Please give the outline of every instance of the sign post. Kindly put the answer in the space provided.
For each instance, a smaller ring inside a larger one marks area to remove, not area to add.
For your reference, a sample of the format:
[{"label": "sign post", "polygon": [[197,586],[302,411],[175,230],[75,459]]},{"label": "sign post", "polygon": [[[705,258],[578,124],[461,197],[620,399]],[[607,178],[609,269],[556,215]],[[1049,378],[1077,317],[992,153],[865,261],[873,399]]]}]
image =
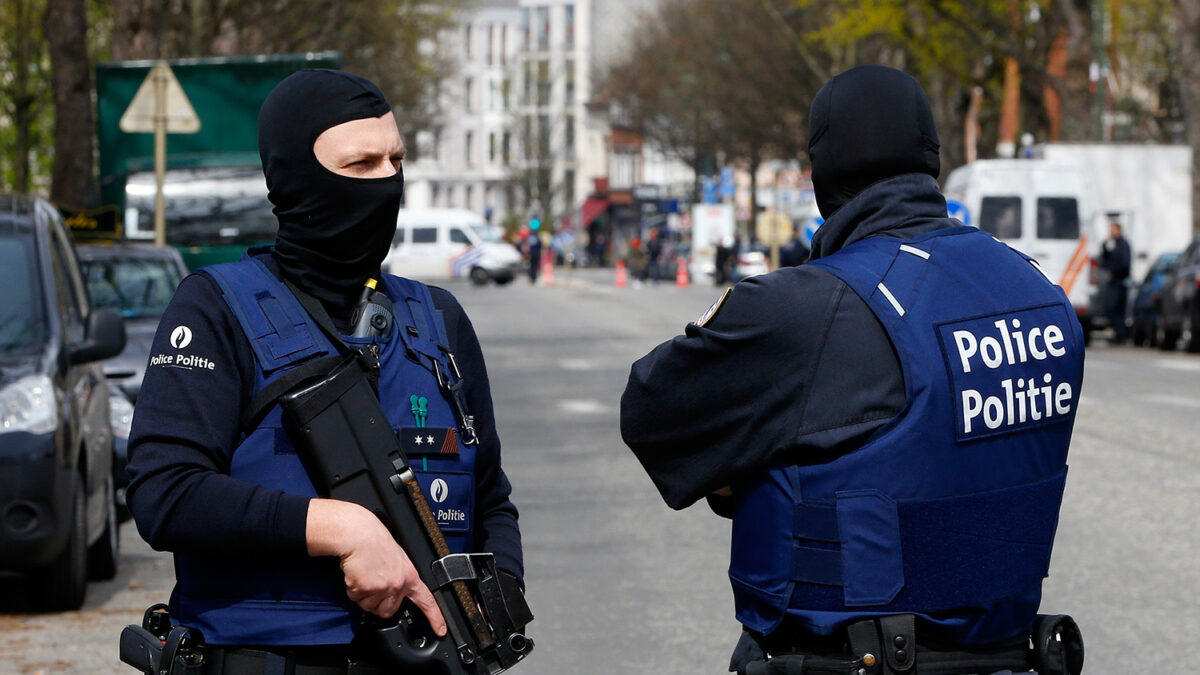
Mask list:
[{"label": "sign post", "polygon": [[126,133],[153,133],[156,182],[155,211],[155,244],[161,246],[165,245],[165,202],[163,189],[166,167],[166,134],[171,133],[197,133],[200,129],[200,121],[187,97],[166,61],[160,59],[153,67],[135,95],[119,122],[119,128]]}]

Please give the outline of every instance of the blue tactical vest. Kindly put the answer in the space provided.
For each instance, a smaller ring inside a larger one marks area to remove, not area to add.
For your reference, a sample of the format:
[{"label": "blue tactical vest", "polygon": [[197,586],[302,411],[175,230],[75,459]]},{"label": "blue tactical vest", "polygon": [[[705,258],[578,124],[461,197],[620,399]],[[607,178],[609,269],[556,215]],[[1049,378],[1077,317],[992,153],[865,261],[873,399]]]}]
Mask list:
[{"label": "blue tactical vest", "polygon": [[[234,645],[300,645],[349,643],[362,612],[347,597],[339,562],[331,557],[292,559],[213,559],[176,553],[177,584],[171,596],[170,613],[177,623],[201,629],[208,643]],[[419,282],[386,275],[380,288],[393,302],[395,315],[389,335],[380,340],[379,396],[453,552],[474,551],[475,446],[461,442],[454,410],[441,392],[432,371],[432,358],[438,361],[443,372],[453,372],[440,345],[448,346],[442,313],[434,307],[428,288]],[[252,250],[241,261],[206,267],[201,271],[215,280],[247,337],[256,358],[255,393],[302,362],[343,352],[326,336],[283,283],[267,269]],[[233,456],[230,474],[234,478],[295,495],[318,496],[284,430],[280,406],[274,405],[255,428],[244,432]],[[371,341],[342,338],[349,346]]]},{"label": "blue tactical vest", "polygon": [[888,333],[901,365],[906,389],[906,407],[862,447],[823,464],[779,466],[744,484],[736,485],[730,572],[738,620],[750,629],[770,634],[783,622],[826,635],[855,618],[914,612],[929,635],[966,644],[986,644],[1029,632],[1040,601],[1041,582],[1047,573],[1065,479],[1067,453],[1082,380],[1084,342],[1081,327],[1064,293],[1041,273],[1035,262],[973,227],[939,230],[908,241],[881,236],[861,240],[832,255],[809,262],[844,280],[869,306]]}]

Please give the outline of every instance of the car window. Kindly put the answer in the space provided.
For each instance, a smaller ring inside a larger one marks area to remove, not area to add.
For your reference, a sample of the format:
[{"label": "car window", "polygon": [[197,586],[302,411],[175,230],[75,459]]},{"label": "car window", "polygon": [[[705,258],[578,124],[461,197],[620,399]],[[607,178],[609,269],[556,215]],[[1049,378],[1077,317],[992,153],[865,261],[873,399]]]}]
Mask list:
[{"label": "car window", "polygon": [[449,229],[450,241],[457,244],[471,244],[471,241],[467,234],[459,227],[453,227]]},{"label": "car window", "polygon": [[[84,333],[82,305],[79,295],[69,271],[71,265],[75,264],[61,238],[55,232],[51,237],[51,262],[56,286],[54,295],[66,338],[70,342],[79,342],[85,337]],[[55,228],[51,228],[52,234]]]},{"label": "car window", "polygon": [[36,262],[37,257],[32,236],[15,233],[1,233],[0,238],[0,288],[4,288],[4,301],[0,303],[0,357],[37,352],[45,342],[47,331],[41,282]]},{"label": "car window", "polygon": [[1021,198],[1017,196],[998,196],[996,197],[986,197],[982,199],[979,228],[999,239],[1019,239],[1021,235]]},{"label": "car window", "polygon": [[408,226],[400,225],[397,228],[392,241],[393,245],[394,246],[402,244],[405,242],[405,237]]},{"label": "car window", "polygon": [[87,261],[82,266],[93,303],[97,306],[116,308],[125,318],[150,317],[159,317],[164,311],[181,279],[174,265],[165,260],[116,258],[112,259]]},{"label": "car window", "polygon": [[1043,197],[1037,199],[1037,237],[1044,239],[1078,239],[1080,231],[1080,224],[1077,200],[1072,197]]},{"label": "car window", "polygon": [[1176,268],[1181,255],[1176,253],[1174,254],[1165,254],[1157,259],[1152,267],[1146,274],[1145,281],[1148,281],[1156,276],[1170,274]]},{"label": "car window", "polygon": [[412,233],[412,243],[416,244],[425,243],[436,243],[437,239],[437,227],[414,227]]}]

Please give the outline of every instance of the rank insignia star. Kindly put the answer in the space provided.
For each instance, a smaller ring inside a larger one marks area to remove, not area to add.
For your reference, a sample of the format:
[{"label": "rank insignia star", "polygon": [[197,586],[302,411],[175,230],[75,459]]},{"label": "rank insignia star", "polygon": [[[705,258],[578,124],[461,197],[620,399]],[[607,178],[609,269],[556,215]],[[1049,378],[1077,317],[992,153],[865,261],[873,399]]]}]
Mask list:
[{"label": "rank insignia star", "polygon": [[429,435],[428,437],[427,435],[427,443],[431,445],[434,444],[435,440],[433,436]]},{"label": "rank insignia star", "polygon": [[414,437],[414,442],[418,445],[422,445],[424,442],[422,437],[418,435]]}]

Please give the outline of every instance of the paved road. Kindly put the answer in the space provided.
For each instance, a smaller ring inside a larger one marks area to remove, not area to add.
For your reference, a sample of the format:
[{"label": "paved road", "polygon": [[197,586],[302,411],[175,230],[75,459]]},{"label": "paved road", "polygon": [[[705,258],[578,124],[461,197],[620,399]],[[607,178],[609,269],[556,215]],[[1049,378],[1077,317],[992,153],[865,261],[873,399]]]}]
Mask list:
[{"label": "paved road", "polygon": [[[631,361],[702,313],[717,293],[708,286],[612,288],[611,274],[589,271],[545,288],[519,282],[506,288],[451,285],[475,322],[487,357],[508,470],[522,515],[530,600],[538,619],[530,629],[538,644],[534,654],[513,672],[535,675],[631,673],[684,674],[723,672],[737,632],[725,570],[729,527],[701,505],[680,513],[668,510],[619,438],[617,404]],[[1200,630],[1200,563],[1200,525],[1200,356],[1111,347],[1099,342],[1089,353],[1065,501],[1051,573],[1045,587],[1044,612],[1072,612],[1081,623],[1088,646],[1088,673],[1175,672]],[[124,527],[122,572],[114,582],[92,584],[84,611],[53,615],[22,612],[19,583],[0,583],[0,673],[133,673],[116,662],[116,637],[123,624],[136,621],[145,605],[167,597],[172,573],[169,557],[149,550],[129,524]]]}]

